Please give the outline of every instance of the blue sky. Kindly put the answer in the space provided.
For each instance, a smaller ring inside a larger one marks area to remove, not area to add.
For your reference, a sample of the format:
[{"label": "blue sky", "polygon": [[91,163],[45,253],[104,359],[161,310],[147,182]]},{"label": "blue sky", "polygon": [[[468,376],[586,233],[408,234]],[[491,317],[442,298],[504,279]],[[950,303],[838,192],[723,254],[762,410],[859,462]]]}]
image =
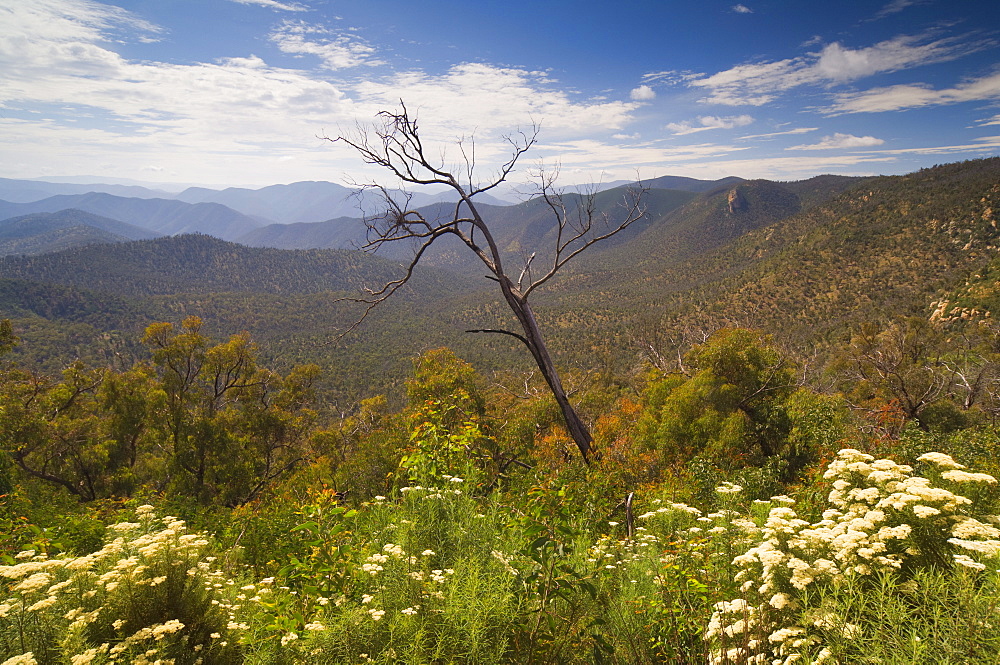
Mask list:
[{"label": "blue sky", "polygon": [[833,2],[779,1],[595,1],[199,0],[0,0],[0,177],[88,176],[215,185],[262,185],[300,180],[364,181],[379,177],[346,148],[316,138],[350,130],[403,99],[448,165],[457,163],[456,139],[475,137],[477,162],[484,176],[506,156],[503,134],[537,124],[540,138],[516,177],[527,178],[534,169],[559,170],[563,184],[666,175],[715,178],[731,175],[789,180],[820,174],[904,173],[932,164],[1000,154],[1000,2],[911,0]]}]

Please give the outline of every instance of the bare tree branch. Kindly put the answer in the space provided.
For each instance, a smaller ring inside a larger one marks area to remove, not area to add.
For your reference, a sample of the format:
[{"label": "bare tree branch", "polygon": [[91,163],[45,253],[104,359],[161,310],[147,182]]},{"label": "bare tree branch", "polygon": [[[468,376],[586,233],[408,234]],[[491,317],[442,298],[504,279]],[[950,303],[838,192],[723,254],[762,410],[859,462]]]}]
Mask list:
[{"label": "bare tree branch", "polygon": [[341,299],[368,305],[360,317],[344,334],[354,331],[371,311],[410,281],[419,262],[437,240],[451,234],[464,244],[488,269],[488,278],[495,281],[523,333],[497,329],[473,329],[466,332],[504,334],[518,339],[527,347],[562,411],[567,427],[585,462],[593,446],[590,432],[570,403],[528,300],[531,293],[554,277],[571,260],[592,245],[620,232],[644,216],[641,185],[626,195],[622,204],[623,214],[613,222],[609,214],[599,212],[595,194],[576,198],[570,206],[554,188],[555,174],[540,174],[539,189],[555,220],[556,236],[551,253],[542,253],[549,266],[539,278],[532,279],[532,264],[538,253],[527,256],[516,280],[504,267],[505,258],[490,227],[478,209],[473,197],[496,188],[512,174],[520,158],[537,143],[538,125],[529,132],[520,130],[504,137],[510,147],[510,155],[490,181],[477,182],[475,137],[459,139],[458,146],[465,164],[459,178],[446,168],[443,152],[439,160],[431,162],[420,134],[419,124],[401,101],[399,111],[381,111],[373,128],[358,127],[353,136],[320,137],[355,149],[365,163],[383,168],[402,183],[413,185],[446,185],[459,196],[450,218],[435,221],[410,208],[411,197],[396,198],[383,186],[374,183],[366,187],[378,191],[385,205],[380,214],[365,218],[367,233],[363,250],[373,252],[390,243],[408,243],[415,247],[401,277],[388,281],[378,289],[367,289],[364,296]]}]

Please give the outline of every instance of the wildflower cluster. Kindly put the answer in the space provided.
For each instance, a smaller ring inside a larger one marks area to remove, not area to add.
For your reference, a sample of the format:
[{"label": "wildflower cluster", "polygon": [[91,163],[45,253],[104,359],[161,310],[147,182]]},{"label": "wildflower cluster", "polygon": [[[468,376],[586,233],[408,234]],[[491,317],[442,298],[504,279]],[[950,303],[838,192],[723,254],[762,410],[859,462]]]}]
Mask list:
[{"label": "wildflower cluster", "polygon": [[109,529],[113,539],[97,552],[78,557],[50,557],[30,551],[20,552],[14,565],[0,566],[0,581],[6,597],[0,606],[0,655],[11,662],[33,662],[40,653],[51,655],[54,644],[60,646],[65,660],[81,665],[95,661],[129,663],[191,663],[236,661],[237,649],[224,635],[233,629],[237,606],[227,602],[222,591],[231,581],[212,566],[214,559],[203,556],[209,542],[199,534],[187,533],[185,523],[172,517],[156,519],[148,505],[138,509],[140,522],[114,524]]},{"label": "wildflower cluster", "polygon": [[[378,551],[368,556],[359,570],[372,578],[375,585],[362,594],[360,602],[367,607],[365,611],[373,621],[380,621],[386,614],[385,606],[405,602],[410,603],[398,611],[403,615],[414,616],[421,610],[426,602],[436,600],[441,601],[445,598],[443,590],[448,578],[456,572],[452,569],[432,569],[429,562],[436,556],[434,551],[425,548],[419,555],[408,555],[399,544],[387,543]],[[386,567],[390,568],[387,574]]]},{"label": "wildflower cluster", "polygon": [[984,558],[1000,553],[1000,531],[994,526],[1000,518],[983,514],[982,502],[968,498],[985,496],[980,488],[997,484],[991,475],[967,472],[946,454],[928,453],[918,459],[927,466],[927,477],[913,474],[912,467],[847,449],[840,452],[823,477],[834,482],[828,498],[830,506],[815,524],[799,518],[786,497],[774,497],[761,527],[759,542],[733,560],[744,597],[717,603],[705,636],[714,645],[713,662],[790,663],[811,652],[815,662],[834,661],[834,654],[824,646],[824,636],[832,632],[843,638],[858,629],[833,615],[807,606],[806,590],[856,577],[868,578],[877,573],[894,573],[902,583],[923,567],[985,569]]}]

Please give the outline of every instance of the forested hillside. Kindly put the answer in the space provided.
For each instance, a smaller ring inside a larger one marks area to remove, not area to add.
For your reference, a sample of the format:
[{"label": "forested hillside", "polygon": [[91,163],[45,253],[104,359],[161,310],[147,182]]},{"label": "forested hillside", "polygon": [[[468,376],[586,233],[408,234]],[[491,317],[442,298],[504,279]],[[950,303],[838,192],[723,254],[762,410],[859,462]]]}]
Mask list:
[{"label": "forested hillside", "polygon": [[[404,265],[356,251],[252,248],[201,235],[183,235],[0,259],[0,656],[7,663],[160,662],[189,663],[720,663],[1000,663],[995,609],[1000,599],[1000,329],[993,320],[1000,289],[997,253],[1000,158],[939,166],[903,176],[856,179],[823,177],[792,183],[737,179],[700,193],[651,189],[649,203],[667,208],[600,250],[587,252],[538,293],[536,311],[574,403],[593,438],[593,453],[584,461],[549,388],[514,335],[469,334],[513,327],[492,281],[468,269],[422,268],[395,297],[369,312],[351,299],[401,277]],[[515,208],[502,232],[512,258],[552,241],[539,200]],[[608,190],[594,200],[610,212],[622,193]]]},{"label": "forested hillside", "polygon": [[[727,206],[738,187],[692,203],[686,209],[698,218],[698,223],[683,215],[669,216],[645,232],[633,248],[619,247],[597,256],[561,281],[546,304],[559,309],[558,319],[578,322],[581,311],[603,311],[606,323],[597,336],[639,334],[649,337],[648,328],[677,331],[710,330],[725,324],[761,327],[800,349],[825,340],[841,339],[863,321],[906,314],[929,317],[939,301],[950,298],[953,290],[967,291],[966,280],[981,281],[979,274],[994,259],[996,231],[994,224],[1000,168],[1000,160],[992,159],[936,167],[905,176],[867,179],[861,182],[837,179],[829,182],[802,212],[754,227],[754,206],[734,211]],[[788,203],[789,185],[766,184],[760,190]],[[727,245],[713,239],[742,223],[748,231]],[[631,328],[616,325],[627,319]]]},{"label": "forested hillside", "polygon": [[0,221],[0,256],[45,254],[92,244],[103,244],[153,238],[156,234],[135,226],[75,209],[67,209],[52,213],[36,213]]},{"label": "forested hillside", "polygon": [[[116,246],[93,246],[34,257],[6,257],[0,260],[0,277],[67,285],[126,296],[163,295],[178,293],[252,292],[257,293],[313,293],[321,291],[358,291],[364,286],[400,277],[401,268],[398,264],[358,252],[343,250],[316,250],[284,251],[262,248],[250,248],[204,235],[181,235]],[[445,294],[453,288],[453,281],[439,272],[425,270],[414,282],[414,288],[440,288]]]},{"label": "forested hillside", "polygon": [[[821,177],[795,183],[744,181],[699,195],[668,190],[649,190],[649,210],[667,206],[666,214],[639,222],[612,245],[585,253],[538,297],[542,321],[563,361],[586,370],[598,356],[631,366],[665,331],[709,331],[721,325],[750,325],[773,333],[799,349],[842,337],[863,320],[900,314],[929,316],[938,302],[992,292],[978,275],[992,259],[998,159],[936,167],[906,176],[865,179]],[[245,248],[202,236],[184,236],[109,247],[90,247],[35,257],[10,257],[0,261],[0,277],[64,285],[92,293],[98,302],[102,292],[130,299],[143,322],[199,314],[213,331],[251,329],[269,353],[294,349],[297,360],[343,364],[356,352],[360,357],[412,355],[435,344],[448,344],[485,369],[501,369],[521,356],[515,342],[465,335],[464,329],[505,326],[508,316],[467,256],[456,264],[471,277],[457,280],[444,273],[424,271],[407,295],[388,305],[392,334],[367,325],[330,347],[326,342],[348,328],[360,311],[335,302],[337,295],[317,295],[324,291],[359,293],[363,287],[380,287],[399,272],[392,264],[351,251],[285,251]],[[542,201],[510,207],[499,232],[517,261],[529,247],[544,248],[549,241]],[[399,381],[359,362],[337,385],[357,383],[353,395],[379,391],[378,380]],[[394,307],[429,313],[423,324],[409,326]],[[612,212],[619,203],[620,189],[599,193],[598,205]],[[458,249],[445,247],[436,257],[439,264]],[[33,309],[20,302],[10,315]],[[94,341],[111,329],[94,330]]]}]

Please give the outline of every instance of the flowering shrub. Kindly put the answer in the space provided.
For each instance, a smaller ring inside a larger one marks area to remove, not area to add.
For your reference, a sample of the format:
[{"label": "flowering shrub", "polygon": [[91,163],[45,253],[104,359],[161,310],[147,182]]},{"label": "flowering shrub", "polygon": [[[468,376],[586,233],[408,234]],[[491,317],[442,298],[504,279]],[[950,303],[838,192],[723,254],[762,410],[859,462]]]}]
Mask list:
[{"label": "flowering shrub", "polygon": [[108,528],[111,539],[101,550],[84,556],[51,558],[30,550],[19,553],[15,565],[0,566],[0,583],[5,599],[0,605],[0,655],[9,663],[70,663],[80,665],[93,662],[146,663],[225,663],[241,661],[238,647],[230,636],[238,607],[225,600],[225,591],[234,584],[213,566],[214,558],[203,556],[208,543],[201,535],[186,533],[185,523],[172,517],[156,519],[150,506],[139,507],[139,523],[119,523]]},{"label": "flowering shrub", "polygon": [[827,645],[830,636],[847,637],[861,629],[826,609],[814,605],[816,587],[835,586],[859,579],[873,580],[879,575],[891,574],[899,585],[908,583],[919,570],[986,569],[988,559],[1000,552],[1000,519],[994,514],[997,480],[990,475],[969,472],[947,455],[930,452],[918,458],[926,475],[914,475],[914,468],[849,449],[842,450],[823,476],[834,483],[828,498],[830,507],[815,524],[799,518],[787,500],[771,507],[761,527],[760,539],[753,547],[733,560],[744,597],[717,603],[704,637],[713,645],[712,663],[791,663],[810,653],[816,662],[836,662],[837,656]]},{"label": "flowering shrub", "polygon": [[495,545],[496,514],[486,515],[478,511],[489,509],[462,492],[466,480],[443,473],[444,486],[409,486],[400,491],[395,501],[383,496],[347,512],[326,508],[324,518],[311,509],[305,511],[311,519],[300,532],[314,553],[283,569],[272,594],[257,599],[257,631],[254,643],[254,662],[344,663],[349,662],[498,662],[507,648],[505,634],[515,607],[509,574],[488,549]]}]

